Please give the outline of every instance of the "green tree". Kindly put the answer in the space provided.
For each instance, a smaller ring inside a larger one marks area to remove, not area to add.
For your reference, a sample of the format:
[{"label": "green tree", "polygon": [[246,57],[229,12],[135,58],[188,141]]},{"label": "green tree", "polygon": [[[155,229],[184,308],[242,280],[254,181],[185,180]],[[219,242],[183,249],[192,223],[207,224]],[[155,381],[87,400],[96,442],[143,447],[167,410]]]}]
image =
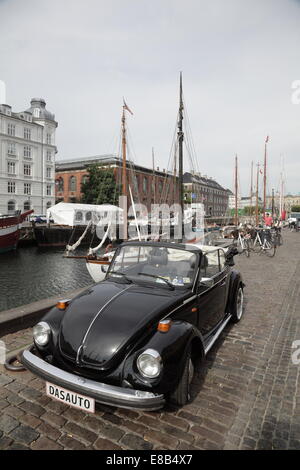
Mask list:
[{"label": "green tree", "polygon": [[105,168],[96,164],[88,166],[88,178],[81,186],[82,197],[81,200],[82,203],[93,204],[118,204],[118,199],[121,192],[121,187],[116,181],[113,169]]},{"label": "green tree", "polygon": [[291,207],[291,212],[300,212],[300,206],[296,205]]}]

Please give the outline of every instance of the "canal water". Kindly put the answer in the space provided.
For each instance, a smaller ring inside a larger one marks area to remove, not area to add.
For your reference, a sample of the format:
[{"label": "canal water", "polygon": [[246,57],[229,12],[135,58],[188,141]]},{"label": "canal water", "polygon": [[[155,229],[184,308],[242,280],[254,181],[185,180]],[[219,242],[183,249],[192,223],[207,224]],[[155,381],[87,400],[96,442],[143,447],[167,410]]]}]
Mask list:
[{"label": "canal water", "polygon": [[[85,259],[69,259],[63,258],[64,249],[44,249],[33,246],[28,247],[21,247],[17,250],[6,253],[0,255],[0,311],[9,309],[63,293],[92,284],[93,280],[90,276],[85,265]],[[86,250],[76,250],[76,255],[86,255]]]}]

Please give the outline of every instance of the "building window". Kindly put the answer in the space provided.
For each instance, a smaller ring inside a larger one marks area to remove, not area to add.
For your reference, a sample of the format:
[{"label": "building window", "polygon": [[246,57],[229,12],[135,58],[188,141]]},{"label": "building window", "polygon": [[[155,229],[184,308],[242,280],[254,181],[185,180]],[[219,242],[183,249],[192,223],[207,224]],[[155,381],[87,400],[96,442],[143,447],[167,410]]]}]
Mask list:
[{"label": "building window", "polygon": [[62,192],[64,189],[64,181],[62,177],[61,177],[57,179],[56,182],[57,190],[58,192]]},{"label": "building window", "polygon": [[7,129],[7,131],[8,135],[13,136],[15,136],[15,126],[14,124],[10,124],[9,122]]},{"label": "building window", "polygon": [[33,113],[33,114],[35,118],[39,118],[40,116],[40,108],[34,108]]},{"label": "building window", "polygon": [[50,208],[52,204],[51,201],[48,201],[46,205],[46,209],[49,209]]},{"label": "building window", "polygon": [[49,133],[47,133],[46,138],[46,143],[49,145],[51,145],[51,134]]},{"label": "building window", "polygon": [[30,210],[31,206],[30,201],[25,201],[24,204],[23,208],[24,206],[24,211]]},{"label": "building window", "polygon": [[49,150],[47,150],[46,155],[46,160],[49,162],[53,161],[52,160],[52,152]]},{"label": "building window", "polygon": [[46,192],[47,196],[51,196],[52,194],[52,190],[51,185],[47,185],[46,190]]},{"label": "building window", "polygon": [[143,180],[143,192],[146,193],[147,191],[148,185],[148,181],[146,177],[144,177]]},{"label": "building window", "polygon": [[9,202],[8,200],[7,211],[8,209],[8,214],[14,213],[16,209],[16,205],[15,201],[11,200]]},{"label": "building window", "polygon": [[47,178],[51,178],[51,167],[47,167],[46,170],[46,176]]},{"label": "building window", "polygon": [[24,183],[24,194],[30,195],[31,193],[31,183]]},{"label": "building window", "polygon": [[76,212],[75,221],[83,221],[83,213],[81,211],[77,211],[79,212]]},{"label": "building window", "polygon": [[15,156],[16,154],[16,144],[14,142],[10,142],[8,143],[8,147],[7,151],[8,155],[12,155]]},{"label": "building window", "polygon": [[81,180],[81,184],[85,184],[88,180],[88,175],[83,175]]},{"label": "building window", "polygon": [[15,193],[15,191],[16,187],[15,182],[11,181],[9,181],[8,184],[8,193]]},{"label": "building window", "polygon": [[15,175],[15,162],[8,162],[8,174],[11,175]]},{"label": "building window", "polygon": [[69,180],[69,191],[74,192],[76,191],[76,178],[75,176],[71,176]]},{"label": "building window", "polygon": [[158,187],[160,194],[162,191],[163,185],[162,181],[159,181],[159,183]]},{"label": "building window", "polygon": [[31,147],[29,146],[24,146],[24,150],[23,154],[25,158],[31,158],[32,156],[31,151]]},{"label": "building window", "polygon": [[31,176],[31,165],[28,164],[24,164],[24,175],[27,176]]},{"label": "building window", "polygon": [[24,139],[29,140],[31,140],[31,129],[29,128],[24,128]]}]

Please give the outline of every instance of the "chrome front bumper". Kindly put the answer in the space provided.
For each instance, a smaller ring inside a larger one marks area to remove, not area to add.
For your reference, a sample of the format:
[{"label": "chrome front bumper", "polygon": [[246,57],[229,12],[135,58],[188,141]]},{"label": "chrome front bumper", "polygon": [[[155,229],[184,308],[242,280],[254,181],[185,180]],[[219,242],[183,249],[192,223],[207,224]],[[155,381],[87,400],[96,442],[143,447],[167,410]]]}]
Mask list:
[{"label": "chrome front bumper", "polygon": [[77,393],[82,394],[95,399],[96,402],[119,407],[128,408],[134,408],[142,410],[156,410],[162,407],[165,402],[164,395],[148,392],[119,387],[97,382],[65,371],[48,363],[28,350],[24,350],[21,359],[24,366],[34,374],[47,381],[70,390]]}]

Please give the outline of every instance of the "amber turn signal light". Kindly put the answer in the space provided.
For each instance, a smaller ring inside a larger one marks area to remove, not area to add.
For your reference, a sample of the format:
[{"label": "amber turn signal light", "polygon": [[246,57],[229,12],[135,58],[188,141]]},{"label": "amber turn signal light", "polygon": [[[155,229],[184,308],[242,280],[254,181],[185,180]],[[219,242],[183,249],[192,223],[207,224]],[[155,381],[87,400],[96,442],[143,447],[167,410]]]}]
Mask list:
[{"label": "amber turn signal light", "polygon": [[56,307],[60,310],[65,310],[69,304],[70,302],[70,300],[61,300],[63,301],[59,301],[56,305]]},{"label": "amber turn signal light", "polygon": [[161,332],[168,332],[170,330],[172,322],[170,321],[172,320],[163,320],[159,322],[157,330]]}]

